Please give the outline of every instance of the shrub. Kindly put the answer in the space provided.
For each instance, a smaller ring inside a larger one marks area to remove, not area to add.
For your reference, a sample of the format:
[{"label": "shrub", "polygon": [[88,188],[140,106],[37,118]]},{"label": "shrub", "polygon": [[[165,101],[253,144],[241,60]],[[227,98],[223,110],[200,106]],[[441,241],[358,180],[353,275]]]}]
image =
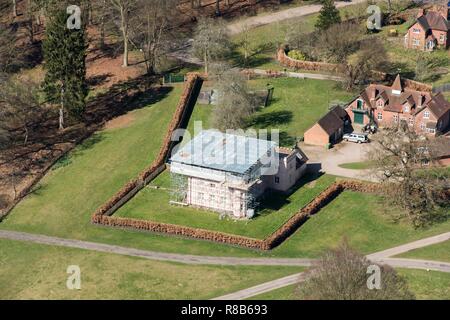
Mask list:
[{"label": "shrub", "polygon": [[305,56],[301,51],[297,50],[291,50],[290,52],[289,50],[288,56],[293,59],[302,61],[306,61],[306,57]]}]

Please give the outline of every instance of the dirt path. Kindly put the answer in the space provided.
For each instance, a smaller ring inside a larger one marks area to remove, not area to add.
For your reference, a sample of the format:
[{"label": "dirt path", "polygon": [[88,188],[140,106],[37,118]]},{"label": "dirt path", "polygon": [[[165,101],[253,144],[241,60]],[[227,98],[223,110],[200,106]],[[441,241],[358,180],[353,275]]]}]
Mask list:
[{"label": "dirt path", "polygon": [[[257,16],[243,19],[239,21],[232,23],[228,26],[228,30],[229,34],[234,35],[242,32],[244,28],[255,28],[264,25],[270,24],[276,22],[283,21],[288,19],[297,18],[305,16],[319,12],[322,6],[323,5],[317,5],[307,5],[288,9],[264,15]],[[351,2],[336,1],[336,7],[339,8],[366,2],[366,0],[354,0]]]}]

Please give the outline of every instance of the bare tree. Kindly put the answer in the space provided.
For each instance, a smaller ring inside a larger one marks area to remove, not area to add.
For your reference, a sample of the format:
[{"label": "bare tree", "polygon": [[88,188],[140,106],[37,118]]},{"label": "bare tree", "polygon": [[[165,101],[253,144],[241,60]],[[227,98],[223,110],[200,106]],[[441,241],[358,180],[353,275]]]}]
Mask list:
[{"label": "bare tree", "polygon": [[122,67],[129,67],[129,46],[130,40],[129,42],[130,32],[129,34],[130,27],[130,23],[134,10],[136,6],[137,2],[136,0],[110,0],[120,21],[120,26],[121,34],[123,45],[123,62]]},{"label": "bare tree", "polygon": [[[365,256],[354,250],[344,241],[335,249],[328,250],[320,259],[309,273],[306,281],[300,284],[296,290],[296,294],[300,299],[327,300],[408,300],[414,299],[414,295],[409,290],[406,282],[392,267],[385,265],[378,265],[368,260]],[[368,282],[375,286],[377,284],[370,281],[368,271],[370,266],[380,270],[380,288],[375,287],[369,288]]]},{"label": "bare tree", "polygon": [[[403,208],[411,222],[416,226],[420,226],[431,223],[436,220],[448,217],[448,197],[450,193],[449,173],[445,171],[428,169],[436,163],[443,145],[447,142],[444,138],[431,140],[419,134],[404,121],[400,121],[399,125],[385,128],[375,137],[375,146],[370,156],[376,165],[374,170],[384,186],[386,196],[393,204]],[[402,217],[401,213],[398,218]]]},{"label": "bare tree", "polygon": [[237,69],[232,69],[228,66],[224,64],[217,64],[212,66],[213,72],[213,77],[215,80],[215,86],[218,93],[217,106],[216,106],[212,115],[212,122],[215,127],[223,131],[230,129],[243,129],[246,125],[246,121],[251,114],[256,110],[257,106],[254,96],[250,94],[245,80],[242,74]]},{"label": "bare tree", "polygon": [[176,7],[178,0],[140,0],[139,7],[136,21],[131,29],[133,34],[132,41],[135,46],[143,52],[148,74],[154,74],[158,63],[161,57],[170,50],[171,44],[175,39],[174,33],[171,32],[171,23],[177,14]]},{"label": "bare tree", "polygon": [[208,66],[212,59],[217,59],[225,56],[229,52],[230,42],[226,30],[226,24],[221,20],[206,18],[201,18],[196,27],[193,45],[193,53],[204,61],[205,69],[205,73],[208,73]]},{"label": "bare tree", "polygon": [[23,144],[27,144],[29,137],[31,128],[36,127],[39,122],[44,116],[44,110],[39,102],[37,91],[37,85],[30,81],[22,79],[18,80],[9,79],[0,85],[0,120],[1,118],[0,127],[11,136],[17,135],[18,131],[22,134],[23,140]]},{"label": "bare tree", "polygon": [[19,49],[15,46],[16,41],[16,37],[14,33],[7,27],[0,24],[0,73],[9,72],[13,71],[17,64],[20,64],[20,57],[21,55]]}]

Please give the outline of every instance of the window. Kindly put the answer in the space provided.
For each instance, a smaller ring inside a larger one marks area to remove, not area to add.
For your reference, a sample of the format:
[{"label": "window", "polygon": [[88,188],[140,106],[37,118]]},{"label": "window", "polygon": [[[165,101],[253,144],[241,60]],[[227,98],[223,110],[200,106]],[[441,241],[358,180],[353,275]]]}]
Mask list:
[{"label": "window", "polygon": [[275,178],[275,183],[278,184],[280,183],[280,179],[277,175]]},{"label": "window", "polygon": [[426,128],[426,127],[424,123],[422,123],[420,124],[420,128],[423,132]]},{"label": "window", "polygon": [[357,109],[363,109],[363,104],[364,104],[362,100],[357,100]]},{"label": "window", "polygon": [[430,112],[429,111],[425,111],[424,113],[424,117],[423,115],[424,119],[429,119],[430,117]]},{"label": "window", "polygon": [[420,45],[420,41],[417,39],[413,39],[412,43],[413,43],[414,46],[419,46]]},{"label": "window", "polygon": [[217,186],[213,183],[211,183],[208,185],[212,188],[215,188]]},{"label": "window", "polygon": [[428,128],[426,129],[427,133],[429,133],[434,134],[436,130],[434,129]]},{"label": "window", "polygon": [[409,119],[409,125],[412,126],[414,125],[414,119],[415,118],[411,117]]},{"label": "window", "polygon": [[413,33],[420,34],[420,29],[416,28],[413,28]]},{"label": "window", "polygon": [[204,198],[204,194],[202,193],[198,193],[198,196],[199,200],[203,200]]},{"label": "window", "polygon": [[445,35],[441,34],[440,37],[440,42],[443,43],[445,42]]},{"label": "window", "polygon": [[384,104],[383,100],[380,99],[377,104],[378,107],[383,107],[384,105]]},{"label": "window", "polygon": [[396,113],[393,117],[394,122],[397,123],[398,123],[398,116]]},{"label": "window", "polygon": [[383,118],[383,114],[380,112],[378,112],[377,117],[377,119],[381,121]]},{"label": "window", "polygon": [[408,105],[405,105],[403,109],[405,113],[406,112],[409,112],[410,110],[410,109]]},{"label": "window", "polygon": [[215,195],[210,195],[209,198],[210,201],[214,201],[215,199]]}]

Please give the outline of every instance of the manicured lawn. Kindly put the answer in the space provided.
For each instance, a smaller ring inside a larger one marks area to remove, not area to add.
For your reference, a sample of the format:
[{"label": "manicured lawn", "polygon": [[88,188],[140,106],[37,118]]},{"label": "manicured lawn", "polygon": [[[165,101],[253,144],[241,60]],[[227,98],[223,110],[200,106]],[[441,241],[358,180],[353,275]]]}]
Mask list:
[{"label": "manicured lawn", "polygon": [[[420,270],[402,269],[397,269],[400,275],[406,278],[409,288],[415,295],[417,299],[446,300],[450,300],[450,274],[442,272]],[[250,298],[250,300],[296,300],[297,298],[295,292],[297,285],[292,285]]]},{"label": "manicured lawn", "polygon": [[450,300],[450,273],[441,272],[433,271],[419,270],[403,269],[398,269],[398,272],[407,279],[408,284],[411,291],[415,293],[417,299],[425,300],[429,299],[436,300]]},{"label": "manicured lawn", "polygon": [[450,262],[450,241],[446,241],[438,244],[432,245],[414,250],[405,253],[398,256],[404,258],[411,258],[429,260],[434,260],[439,261]]},{"label": "manicured lawn", "polygon": [[[304,180],[300,182],[301,187],[293,194],[287,198],[280,194],[271,194],[271,196],[264,200],[262,205],[263,209],[256,218],[246,221],[235,221],[231,219],[226,219],[220,220],[218,213],[200,210],[188,207],[180,207],[169,204],[170,198],[170,173],[164,172],[148,187],[143,190],[117,212],[115,214],[116,216],[142,219],[188,226],[263,239],[271,234],[299,210],[330,185],[336,178],[324,175],[312,183],[308,183],[312,177],[306,176]],[[152,184],[164,188],[157,190],[153,189]]]},{"label": "manicured lawn", "polygon": [[[157,153],[169,122],[180,96],[181,87],[177,86],[166,97],[143,108],[133,111],[134,121],[123,128],[103,130],[74,150],[66,160],[45,176],[36,190],[22,201],[0,225],[0,228],[70,238],[79,239],[159,251],[206,255],[251,256],[316,257],[326,248],[337,245],[343,236],[347,236],[352,244],[365,253],[380,250],[450,230],[450,222],[444,223],[425,230],[415,230],[405,223],[394,223],[388,217],[383,215],[383,206],[375,196],[345,193],[307,222],[281,246],[270,252],[253,251],[209,242],[157,235],[149,233],[96,226],[90,223],[91,214],[127,182],[145,167],[149,165]],[[268,221],[260,232],[250,221],[248,229],[237,225],[226,227],[240,230],[249,229],[249,234],[264,234],[302,206],[313,194],[324,180],[319,180],[301,188],[281,210],[280,218],[268,211],[261,221]],[[277,79],[278,83],[285,83],[289,89],[275,89],[275,95],[280,99],[263,112],[271,112],[277,105],[282,107],[282,100],[293,110],[299,109],[299,127],[303,121],[301,115],[304,97],[297,96],[298,101],[289,99],[282,92],[307,91],[301,87],[297,89],[291,79]],[[215,217],[206,221],[209,225],[220,221]],[[290,130],[297,130],[293,120],[290,124]],[[145,207],[168,204],[147,203]],[[318,108],[311,101],[308,108]],[[255,220],[254,224],[258,227],[259,221]]]},{"label": "manicured lawn", "polygon": [[364,161],[360,162],[346,163],[338,166],[346,169],[361,170],[370,169],[374,168],[375,164],[374,162],[370,161]]},{"label": "manicured lawn", "polygon": [[[233,292],[281,277],[302,271],[298,267],[220,266],[186,265],[155,261],[112,254],[101,253],[75,249],[26,243],[14,241],[0,240],[0,299],[156,299],[160,300],[175,299],[210,299],[224,294]],[[66,272],[69,265],[76,265],[80,267],[81,273],[81,290],[68,290],[66,286],[68,276]]]},{"label": "manicured lawn", "polygon": [[[324,115],[328,110],[331,102],[338,101],[347,102],[352,97],[352,93],[349,93],[341,89],[336,82],[328,81],[305,79],[279,78],[277,79],[263,79],[253,80],[249,82],[249,86],[254,89],[264,89],[269,82],[275,88],[272,104],[254,114],[249,122],[249,127],[257,129],[276,129],[280,130],[280,145],[292,147],[298,139],[303,137],[304,132],[308,129]],[[210,119],[214,106],[202,105],[197,104],[195,108],[188,127],[189,132],[193,134],[194,121],[202,121],[204,129],[210,128],[211,124]]]},{"label": "manicured lawn", "polygon": [[318,257],[326,248],[337,246],[345,236],[352,247],[365,254],[371,253],[433,235],[450,231],[450,220],[433,226],[429,228],[415,229],[406,221],[394,222],[388,213],[398,209],[390,207],[386,207],[381,197],[370,194],[364,194],[346,191],[310,219],[287,241],[273,251],[275,255],[305,257]]},{"label": "manicured lawn", "polygon": [[291,285],[278,289],[259,295],[250,298],[247,300],[296,300],[299,298],[296,298],[295,291],[297,287],[297,285]]}]

